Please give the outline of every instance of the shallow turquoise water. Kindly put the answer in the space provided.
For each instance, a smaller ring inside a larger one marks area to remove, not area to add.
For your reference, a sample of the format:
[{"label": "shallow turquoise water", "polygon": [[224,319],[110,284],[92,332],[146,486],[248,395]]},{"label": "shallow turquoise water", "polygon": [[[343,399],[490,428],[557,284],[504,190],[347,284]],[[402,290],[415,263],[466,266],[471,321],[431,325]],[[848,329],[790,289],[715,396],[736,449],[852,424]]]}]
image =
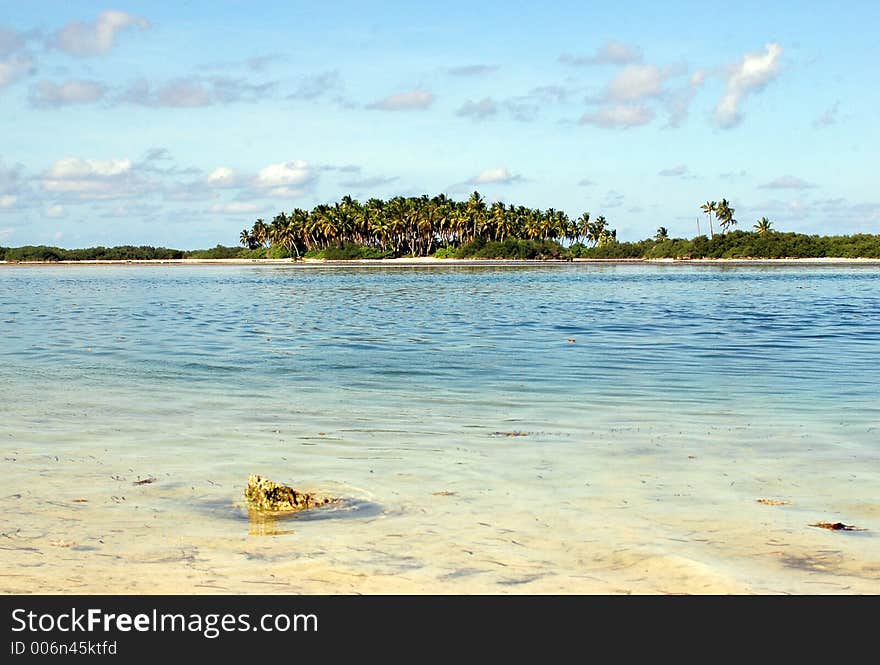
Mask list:
[{"label": "shallow turquoise water", "polygon": [[[880,584],[880,374],[880,269],[867,267],[726,267],[556,264],[531,267],[69,266],[0,268],[0,434],[10,486],[2,499],[23,577],[9,576],[6,590],[46,591],[91,588],[144,591],[142,566],[157,564],[184,590],[267,590],[243,583],[269,573],[280,591],[625,592],[879,592]],[[251,471],[291,484],[332,490],[349,501],[322,519],[286,520],[267,529],[249,522],[238,498]],[[817,521],[844,521],[870,530],[845,535],[807,526]],[[757,498],[785,499],[790,505],[765,507]]]}]

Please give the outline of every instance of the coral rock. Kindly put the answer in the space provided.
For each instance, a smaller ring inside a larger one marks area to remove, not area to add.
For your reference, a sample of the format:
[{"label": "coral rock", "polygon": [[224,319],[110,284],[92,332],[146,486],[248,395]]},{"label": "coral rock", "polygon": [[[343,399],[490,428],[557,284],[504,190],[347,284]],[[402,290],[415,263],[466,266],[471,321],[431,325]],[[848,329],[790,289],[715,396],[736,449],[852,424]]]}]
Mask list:
[{"label": "coral rock", "polygon": [[295,489],[252,474],[248,479],[248,484],[244,492],[245,498],[251,507],[261,510],[277,512],[282,511],[290,512],[304,510],[328,504],[336,500],[336,499],[311,493],[302,492]]}]

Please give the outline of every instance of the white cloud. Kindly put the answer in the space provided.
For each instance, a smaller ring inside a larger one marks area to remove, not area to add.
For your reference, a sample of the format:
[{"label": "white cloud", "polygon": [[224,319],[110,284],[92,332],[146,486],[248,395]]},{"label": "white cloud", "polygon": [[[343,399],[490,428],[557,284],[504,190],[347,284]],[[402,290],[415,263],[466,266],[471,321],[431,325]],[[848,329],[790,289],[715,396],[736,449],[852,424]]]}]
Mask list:
[{"label": "white cloud", "polygon": [[190,182],[176,183],[166,187],[163,193],[164,198],[169,201],[192,201],[216,198],[216,192],[206,183],[201,180],[196,182]]},{"label": "white cloud", "polygon": [[232,203],[217,204],[213,205],[209,208],[209,212],[216,214],[221,214],[234,215],[255,213],[260,211],[264,208],[254,203],[238,202],[230,202]]},{"label": "white cloud", "polygon": [[631,64],[619,70],[608,83],[601,94],[587,96],[586,103],[604,106],[597,113],[587,113],[582,120],[583,123],[606,127],[628,127],[651,122],[658,111],[664,110],[668,117],[666,127],[678,128],[687,117],[690,105],[696,95],[696,86],[684,84],[674,88],[669,86],[671,79],[686,75],[687,67],[683,62],[664,67],[652,64]]},{"label": "white cloud", "polygon": [[268,55],[257,56],[249,58],[244,61],[244,65],[249,69],[253,71],[262,71],[270,64],[282,58],[279,54],[266,54]]},{"label": "white cloud", "polygon": [[32,35],[11,30],[0,26],[0,90],[13,83],[19,79],[32,74],[36,71],[35,62],[32,56],[25,50],[28,40]]},{"label": "white cloud", "polygon": [[155,105],[180,108],[191,108],[207,106],[211,104],[211,93],[202,82],[186,79],[179,79],[167,83],[158,89],[155,94]]},{"label": "white cloud", "polygon": [[295,160],[269,165],[260,170],[252,181],[252,188],[258,190],[253,195],[268,195],[277,197],[296,198],[303,195],[308,187],[317,177],[316,169],[306,161],[300,160]]},{"label": "white cloud", "polygon": [[19,79],[35,71],[35,65],[33,59],[26,55],[17,55],[9,57],[5,60],[0,61],[0,89],[4,88]]},{"label": "white cloud", "polygon": [[65,209],[62,205],[54,204],[49,206],[46,210],[46,216],[50,218],[58,218],[63,217],[66,213]]},{"label": "white cloud", "polygon": [[599,48],[593,56],[574,56],[564,52],[559,58],[560,62],[575,65],[623,65],[636,63],[641,61],[642,57],[641,51],[637,48],[614,40],[608,40]]},{"label": "white cloud", "polygon": [[103,54],[113,47],[120,32],[130,28],[146,29],[150,27],[150,22],[145,18],[119,11],[103,11],[94,22],[73,21],[67,24],[51,36],[50,43],[54,47],[76,56],[91,56]]},{"label": "white cloud", "polygon": [[121,96],[118,101],[153,107],[191,108],[209,106],[212,102],[211,92],[202,82],[192,79],[176,79],[166,83],[155,89],[144,79],[139,79],[131,84]]},{"label": "white cloud", "polygon": [[456,115],[464,117],[468,117],[479,120],[495,115],[497,112],[497,106],[493,100],[488,96],[476,102],[468,100],[456,111]]},{"label": "white cloud", "polygon": [[779,59],[784,49],[777,43],[770,43],[765,46],[765,52],[747,53],[741,62],[731,67],[727,78],[725,94],[716,107],[714,114],[716,124],[722,128],[730,128],[736,126],[742,119],[740,105],[744,98],[763,89],[777,76],[779,69]]},{"label": "white cloud", "polygon": [[697,92],[697,88],[693,86],[689,86],[671,91],[666,95],[665,103],[665,107],[668,114],[668,119],[665,127],[670,128],[676,128],[680,126],[688,116],[690,106]]},{"label": "white cloud", "polygon": [[690,76],[689,82],[691,86],[696,88],[701,87],[710,76],[710,72],[705,69],[699,69]]},{"label": "white cloud", "polygon": [[821,219],[820,223],[831,221],[840,226],[857,226],[856,232],[875,233],[876,226],[880,221],[880,202],[869,202],[851,203],[843,199],[835,200],[823,200],[813,201],[811,205],[816,206]]},{"label": "white cloud", "polygon": [[56,161],[48,172],[49,177],[55,179],[72,179],[97,176],[98,177],[108,177],[117,176],[129,172],[132,166],[131,160],[127,159],[95,160],[84,160],[77,157],[67,157]]},{"label": "white cloud", "polygon": [[553,103],[562,103],[566,102],[570,94],[570,90],[564,86],[556,85],[543,85],[532,88],[529,92],[527,96],[531,98],[546,104]]},{"label": "white cloud", "polygon": [[522,176],[511,174],[507,168],[501,167],[485,170],[476,176],[467,181],[472,184],[510,184],[522,180]]},{"label": "white cloud", "polygon": [[505,100],[504,107],[511,115],[516,120],[522,122],[531,122],[537,119],[542,106],[534,99],[526,95]]},{"label": "white cloud", "polygon": [[663,94],[663,87],[670,74],[670,70],[664,70],[655,65],[632,65],[627,67],[615,76],[609,85],[606,94],[608,100],[616,102],[631,102],[650,97],[655,97]]},{"label": "white cloud", "polygon": [[301,160],[297,160],[268,165],[259,171],[254,182],[255,186],[269,188],[278,187],[301,186],[311,181],[315,176],[314,170],[308,162]]},{"label": "white cloud", "polygon": [[560,85],[549,85],[534,86],[528,93],[497,101],[491,97],[485,97],[477,101],[469,99],[456,111],[456,115],[479,121],[498,116],[502,112],[507,114],[515,120],[522,122],[531,122],[537,119],[542,110],[550,106],[567,102],[572,92],[570,88]]},{"label": "white cloud", "polygon": [[656,116],[651,108],[643,106],[619,105],[603,108],[594,113],[585,113],[580,120],[580,124],[587,124],[605,128],[624,129],[647,124]]},{"label": "white cloud", "polygon": [[59,85],[49,81],[41,81],[31,88],[30,103],[37,107],[56,107],[68,105],[93,103],[102,99],[105,93],[105,88],[100,82],[85,80],[73,80]]},{"label": "white cloud", "polygon": [[275,85],[274,83],[252,84],[245,80],[220,77],[207,78],[195,76],[174,79],[157,86],[142,78],[133,81],[124,92],[113,101],[120,103],[128,103],[152,107],[189,108],[205,107],[216,104],[226,104],[241,101],[255,101],[265,97],[267,91]]},{"label": "white cloud", "polygon": [[466,77],[469,76],[479,76],[497,71],[500,67],[496,65],[474,64],[476,65],[468,65],[449,68],[447,71],[450,75]]},{"label": "white cloud", "polygon": [[622,207],[625,199],[624,195],[614,190],[607,191],[601,204],[603,209]]},{"label": "white cloud", "polygon": [[429,108],[435,100],[435,96],[430,92],[422,90],[414,90],[409,92],[399,93],[390,95],[367,106],[370,109],[392,111],[415,110],[425,110]]},{"label": "white cloud", "polygon": [[[219,189],[236,189],[238,201],[249,201],[271,197],[297,198],[303,195],[317,178],[318,169],[302,159],[267,165],[255,174],[246,174],[225,166],[217,167],[206,176],[189,182],[177,183],[164,189],[165,199],[178,201],[191,200],[201,200],[215,198]],[[222,206],[227,204],[216,204]]]},{"label": "white cloud", "polygon": [[0,241],[4,241],[10,237],[16,230],[12,227],[6,227],[4,228],[0,228]]},{"label": "white cloud", "polygon": [[0,57],[6,56],[24,48],[26,39],[21,33],[0,26]]},{"label": "white cloud", "polygon": [[215,61],[202,65],[202,69],[211,70],[230,71],[236,69],[244,69],[255,72],[261,72],[266,70],[273,64],[282,62],[288,59],[288,57],[279,53],[267,53],[267,54],[255,56],[238,60]]},{"label": "white cloud", "polygon": [[58,160],[41,176],[40,183],[44,191],[56,197],[64,197],[75,200],[101,200],[139,196],[159,188],[156,183],[145,178],[134,166],[130,159],[93,160],[76,157],[68,157]]},{"label": "white cloud", "polygon": [[169,149],[162,147],[156,147],[148,150],[145,156],[145,160],[150,161],[158,161],[169,160],[172,158]]},{"label": "white cloud", "polygon": [[102,218],[128,220],[134,218],[139,218],[143,220],[155,219],[163,209],[161,205],[125,202],[105,209],[98,215]]},{"label": "white cloud", "polygon": [[794,189],[799,190],[813,188],[816,186],[795,176],[785,175],[758,186],[761,188],[768,189]]},{"label": "white cloud", "polygon": [[311,100],[322,98],[326,95],[333,93],[339,94],[345,89],[341,77],[337,70],[333,70],[303,77],[300,81],[295,91],[287,96],[288,99]]},{"label": "white cloud", "polygon": [[775,224],[778,230],[826,234],[875,233],[876,226],[880,220],[880,202],[874,201],[853,202],[840,197],[805,201],[800,199],[788,200],[772,199],[741,206],[748,213],[743,218],[755,218],[765,215],[769,217],[775,222],[790,222],[790,224]]},{"label": "white cloud", "polygon": [[685,175],[688,173],[688,169],[686,165],[680,164],[675,166],[658,171],[658,175],[666,177],[677,177]]},{"label": "white cloud", "polygon": [[18,163],[8,168],[0,158],[0,209],[8,208],[14,205],[21,207],[23,200],[25,201],[29,198],[31,193],[28,185],[23,166]]},{"label": "white cloud", "polygon": [[239,185],[239,180],[235,171],[226,167],[218,167],[207,176],[207,183],[214,187],[234,187]]}]

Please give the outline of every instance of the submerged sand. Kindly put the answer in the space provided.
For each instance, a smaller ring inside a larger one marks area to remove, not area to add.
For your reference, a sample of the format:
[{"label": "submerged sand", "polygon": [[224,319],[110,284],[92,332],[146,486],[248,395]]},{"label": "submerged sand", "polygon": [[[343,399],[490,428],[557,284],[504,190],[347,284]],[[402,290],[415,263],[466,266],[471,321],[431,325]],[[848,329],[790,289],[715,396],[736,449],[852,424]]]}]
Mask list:
[{"label": "submerged sand", "polygon": [[[793,506],[771,506],[742,502],[740,519],[731,519],[731,505],[717,510],[691,498],[686,511],[666,508],[662,518],[648,513],[632,492],[628,501],[601,491],[546,509],[475,491],[446,491],[439,485],[401,496],[374,496],[366,489],[343,485],[322,488],[347,497],[343,504],[287,520],[249,514],[241,496],[245,478],[231,472],[210,477],[182,465],[154,475],[137,467],[136,457],[97,452],[74,456],[16,450],[4,462],[10,471],[0,507],[8,519],[0,536],[4,564],[0,570],[0,593],[158,594],[263,593],[304,594],[802,594],[877,593],[880,563],[873,533],[836,533],[808,527],[816,508],[798,496]],[[729,481],[719,475],[719,486],[692,477],[664,478],[664,483],[707,483],[696,489],[714,504]],[[871,523],[880,518],[876,505],[850,509]],[[631,467],[633,489],[645,480],[636,460]],[[619,488],[627,481],[611,480]]]}]

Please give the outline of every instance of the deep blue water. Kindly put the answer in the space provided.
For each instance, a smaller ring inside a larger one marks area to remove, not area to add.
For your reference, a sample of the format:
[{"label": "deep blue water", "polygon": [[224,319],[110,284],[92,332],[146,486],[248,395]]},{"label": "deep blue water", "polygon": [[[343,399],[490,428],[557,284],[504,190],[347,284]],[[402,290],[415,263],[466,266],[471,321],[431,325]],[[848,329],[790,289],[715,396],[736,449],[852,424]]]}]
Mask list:
[{"label": "deep blue water", "polygon": [[880,270],[860,268],[743,268],[556,265],[531,268],[431,268],[308,269],[280,267],[116,267],[8,268],[0,272],[0,320],[4,329],[0,353],[5,373],[23,377],[37,373],[74,382],[112,380],[123,375],[128,381],[225,387],[258,392],[293,388],[411,391],[414,400],[447,393],[474,400],[513,393],[580,404],[622,398],[693,407],[736,409],[738,404],[763,404],[766,408],[822,410],[875,406],[880,392]]}]

